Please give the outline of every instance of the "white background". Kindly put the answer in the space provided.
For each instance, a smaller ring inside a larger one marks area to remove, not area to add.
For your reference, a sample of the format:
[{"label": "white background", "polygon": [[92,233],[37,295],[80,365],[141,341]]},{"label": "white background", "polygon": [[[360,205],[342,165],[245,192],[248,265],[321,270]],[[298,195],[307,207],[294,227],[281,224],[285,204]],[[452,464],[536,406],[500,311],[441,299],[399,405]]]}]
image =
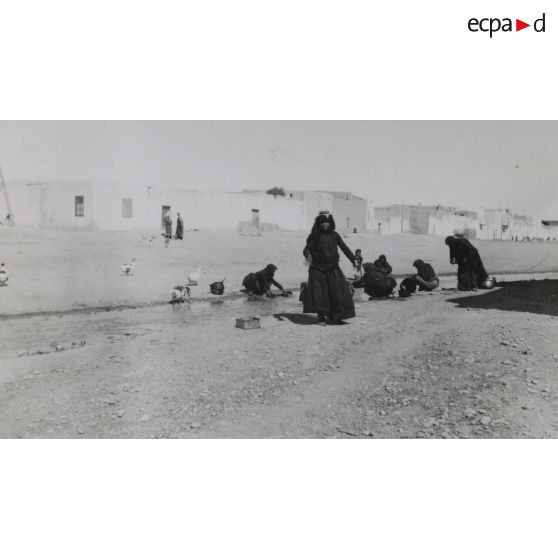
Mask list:
[{"label": "white background", "polygon": [[[558,38],[550,1],[458,1],[290,0],[122,1],[21,0],[1,3],[0,14],[1,118],[54,119],[422,119],[549,119],[557,116],[554,64]],[[535,33],[531,28],[515,33],[500,33],[490,39],[487,33],[469,33],[466,22],[472,17],[516,17],[530,23],[544,12],[547,16],[547,33]]]},{"label": "white background", "polygon": [[[556,119],[558,115],[555,75],[557,36],[551,2],[345,1],[111,1],[4,1],[0,8],[0,119]],[[106,557],[202,556],[406,556],[555,556],[556,450],[555,441],[330,441],[3,441],[0,445],[0,553],[4,556]],[[466,30],[469,17],[516,17],[530,23],[546,11],[546,33],[536,34],[531,29],[489,37]]]}]

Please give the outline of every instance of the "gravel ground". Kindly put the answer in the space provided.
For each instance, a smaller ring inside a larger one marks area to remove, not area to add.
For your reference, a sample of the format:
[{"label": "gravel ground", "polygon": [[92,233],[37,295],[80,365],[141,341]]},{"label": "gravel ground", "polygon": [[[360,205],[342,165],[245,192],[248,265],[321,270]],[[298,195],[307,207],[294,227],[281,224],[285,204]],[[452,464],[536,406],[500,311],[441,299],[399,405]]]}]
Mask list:
[{"label": "gravel ground", "polygon": [[[316,327],[314,317],[302,315],[297,298],[250,301],[241,296],[210,297],[205,285],[226,275],[230,290],[238,287],[242,275],[273,260],[279,267],[278,280],[294,288],[306,277],[300,253],[305,235],[273,232],[258,238],[202,231],[188,234],[184,243],[131,249],[138,236],[51,233],[38,239],[34,233],[0,236],[1,256],[10,269],[10,286],[1,288],[2,340],[0,346],[0,436],[6,438],[395,438],[461,438],[556,437],[558,422],[558,280],[506,282],[492,292],[463,293],[447,290],[400,299],[369,301],[357,290],[357,317],[344,326]],[[431,261],[440,274],[452,271],[442,239],[427,237],[386,237],[351,235],[348,239],[351,248],[362,247],[365,256],[387,253],[396,274],[406,273],[415,256]],[[558,268],[557,243],[476,243],[490,272],[546,271]],[[171,287],[198,264],[207,267],[206,279],[192,294],[205,300],[174,308],[165,302]],[[245,331],[234,327],[236,317],[261,316],[261,329]],[[120,276],[118,266],[135,254],[139,260],[136,275]],[[443,280],[446,287],[454,286],[454,277]],[[89,309],[105,305],[104,312]]]}]

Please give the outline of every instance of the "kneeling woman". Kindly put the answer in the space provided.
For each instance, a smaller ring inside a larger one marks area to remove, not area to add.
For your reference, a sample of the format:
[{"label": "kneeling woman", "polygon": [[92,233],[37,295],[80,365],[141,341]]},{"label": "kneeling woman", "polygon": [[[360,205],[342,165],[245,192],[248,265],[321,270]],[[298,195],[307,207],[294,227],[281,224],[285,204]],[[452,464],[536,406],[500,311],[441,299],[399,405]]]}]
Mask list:
[{"label": "kneeling woman", "polygon": [[284,294],[290,294],[290,291],[286,291],[274,278],[275,272],[277,271],[277,267],[273,264],[268,264],[263,270],[253,273],[251,273],[244,278],[243,282],[243,286],[248,292],[248,294],[252,294],[260,296],[264,295],[271,296],[271,286],[274,285]]},{"label": "kneeling woman", "polygon": [[412,265],[417,269],[417,274],[413,277],[419,287],[419,291],[426,291],[431,292],[439,286],[439,280],[432,266],[428,263],[418,258]]},{"label": "kneeling woman", "polygon": [[351,262],[355,266],[355,256],[346,245],[339,234],[335,230],[335,223],[332,215],[328,213],[321,213],[316,219],[311,233],[308,238],[303,253],[310,265],[308,281],[303,298],[303,313],[317,313],[319,325],[325,325],[326,316],[332,324],[339,324],[344,320],[355,316],[354,303],[349,285],[339,266],[339,248]]}]

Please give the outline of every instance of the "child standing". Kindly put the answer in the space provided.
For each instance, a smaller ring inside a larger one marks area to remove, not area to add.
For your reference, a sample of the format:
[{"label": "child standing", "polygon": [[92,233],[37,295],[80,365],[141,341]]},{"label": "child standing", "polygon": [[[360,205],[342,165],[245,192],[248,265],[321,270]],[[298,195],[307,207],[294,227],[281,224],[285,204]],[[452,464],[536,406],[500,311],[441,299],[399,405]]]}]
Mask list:
[{"label": "child standing", "polygon": [[355,252],[355,267],[356,271],[355,275],[355,279],[359,279],[362,278],[363,274],[363,258],[361,253],[361,249],[357,249]]}]

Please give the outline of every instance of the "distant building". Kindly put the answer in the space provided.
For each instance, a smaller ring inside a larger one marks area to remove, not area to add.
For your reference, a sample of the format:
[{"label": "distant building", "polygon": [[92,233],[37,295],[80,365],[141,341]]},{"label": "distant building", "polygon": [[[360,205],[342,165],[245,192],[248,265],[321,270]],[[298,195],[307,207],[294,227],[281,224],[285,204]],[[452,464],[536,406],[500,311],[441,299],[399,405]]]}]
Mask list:
[{"label": "distant building", "polygon": [[443,236],[448,236],[457,233],[461,234],[468,238],[484,240],[505,240],[533,238],[547,238],[553,234],[545,234],[544,226],[539,226],[532,217],[515,214],[506,209],[468,209],[437,205],[433,206],[395,204],[376,207],[374,211],[378,228],[382,234],[429,234]]},{"label": "distant building", "polygon": [[554,220],[550,220],[546,219],[541,221],[541,227],[542,233],[545,238],[549,238],[553,240],[558,240],[558,219]]},{"label": "distant building", "polygon": [[368,201],[348,193],[306,192],[288,192],[284,195],[271,195],[261,191],[228,192],[188,190],[180,188],[169,188],[147,185],[86,181],[54,181],[36,182],[12,182],[9,187],[14,212],[18,225],[38,228],[113,231],[142,230],[153,230],[162,225],[163,216],[169,208],[174,217],[179,210],[187,228],[224,229],[236,229],[243,223],[252,223],[256,214],[258,225],[264,227],[269,225],[286,230],[310,230],[318,211],[326,209],[334,213],[339,230],[366,229],[370,212]]}]

